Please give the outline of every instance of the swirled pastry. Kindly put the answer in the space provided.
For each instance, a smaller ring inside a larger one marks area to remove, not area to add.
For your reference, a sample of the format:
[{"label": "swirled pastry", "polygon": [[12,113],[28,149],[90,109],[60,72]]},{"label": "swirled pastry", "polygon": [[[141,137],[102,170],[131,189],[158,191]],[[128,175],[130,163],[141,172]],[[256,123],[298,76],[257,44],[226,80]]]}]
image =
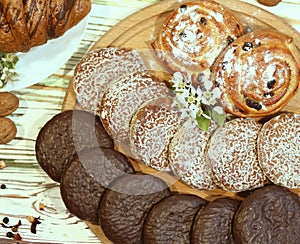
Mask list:
[{"label": "swirled pastry", "polygon": [[300,76],[299,74],[300,58],[297,48],[293,42],[293,38],[274,30],[270,30],[262,29],[246,34],[231,43],[218,58],[212,70],[212,79],[222,92],[221,99],[225,111],[241,117],[253,117],[264,116],[276,113],[283,108],[294,95],[298,88]]},{"label": "swirled pastry", "polygon": [[300,188],[300,115],[295,113],[283,113],[273,118],[264,124],[259,134],[258,141],[258,154],[259,162],[266,176],[275,184],[291,188]]},{"label": "swirled pastry", "polygon": [[174,72],[178,71],[185,72],[198,76],[199,73],[206,73],[217,57],[231,42],[244,33],[244,28],[237,18],[227,9],[218,3],[208,0],[201,0],[203,1],[185,3],[171,13],[164,22],[158,34],[157,38],[152,44],[159,59],[163,61],[170,70]]}]

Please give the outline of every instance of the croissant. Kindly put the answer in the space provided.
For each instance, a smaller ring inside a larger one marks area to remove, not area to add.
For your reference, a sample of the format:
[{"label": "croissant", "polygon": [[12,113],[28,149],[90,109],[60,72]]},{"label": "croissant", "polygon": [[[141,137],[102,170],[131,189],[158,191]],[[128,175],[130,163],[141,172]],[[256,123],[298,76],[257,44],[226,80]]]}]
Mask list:
[{"label": "croissant", "polygon": [[44,44],[49,40],[63,35],[66,31],[74,26],[82,20],[89,12],[91,8],[91,0],[24,0],[0,0],[0,51],[6,53],[25,52],[29,51],[32,47]]},{"label": "croissant", "polygon": [[259,117],[271,115],[281,110],[297,92],[299,86],[300,76],[300,55],[292,37],[286,35],[278,31],[274,30],[261,29],[248,33],[231,43],[217,59],[212,69],[212,80],[220,89],[222,93],[221,97],[221,101],[225,111],[240,117]]}]

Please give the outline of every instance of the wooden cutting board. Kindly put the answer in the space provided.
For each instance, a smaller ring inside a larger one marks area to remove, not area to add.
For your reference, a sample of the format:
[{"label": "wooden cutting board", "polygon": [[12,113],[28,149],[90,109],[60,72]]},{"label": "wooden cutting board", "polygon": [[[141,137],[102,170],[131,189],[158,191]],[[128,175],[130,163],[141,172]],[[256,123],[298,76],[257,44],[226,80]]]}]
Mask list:
[{"label": "wooden cutting board", "polygon": [[[117,47],[134,48],[142,52],[142,56],[145,55],[152,68],[163,69],[156,61],[150,45],[162,23],[170,11],[181,5],[178,1],[166,0],[145,8],[133,14],[117,24],[98,40],[92,49],[112,46]],[[266,28],[273,28],[278,30],[293,37],[299,50],[300,48],[300,34],[295,30],[282,19],[260,8],[253,5],[235,0],[215,0],[230,9],[240,18],[242,22],[246,24],[253,29]],[[155,174],[164,179],[170,186],[171,190],[181,192],[195,194],[208,200],[212,200],[218,197],[226,195],[228,196],[237,197],[236,194],[227,192],[221,190],[205,191],[196,190],[187,186],[180,181],[175,182],[173,177],[166,173],[162,173],[157,175],[157,171],[133,162],[134,166],[137,171],[141,171],[146,173]],[[76,102],[76,96],[73,90],[72,82],[67,91],[62,110],[81,108]],[[289,103],[284,110],[300,112],[300,94],[298,93]],[[111,243],[105,236],[99,226],[87,223],[93,232],[105,243]],[[295,191],[300,195],[300,189]]]}]

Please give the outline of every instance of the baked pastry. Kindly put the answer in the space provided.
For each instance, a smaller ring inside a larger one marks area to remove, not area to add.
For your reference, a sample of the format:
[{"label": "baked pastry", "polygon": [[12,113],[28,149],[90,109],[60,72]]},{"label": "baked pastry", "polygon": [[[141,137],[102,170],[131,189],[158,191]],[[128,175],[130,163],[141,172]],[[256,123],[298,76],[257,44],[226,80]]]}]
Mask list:
[{"label": "baked pastry", "polygon": [[281,110],[295,94],[298,89],[300,77],[300,55],[293,41],[293,38],[274,30],[261,29],[246,34],[239,38],[229,45],[217,59],[212,69],[212,75],[211,79],[220,89],[222,93],[220,100],[226,112],[242,117],[255,117],[271,115]]},{"label": "baked pastry", "polygon": [[137,51],[133,49],[129,49],[113,47],[109,47],[107,48],[96,49],[87,53],[87,54],[76,66],[74,71],[73,84],[77,100],[83,109],[94,113],[98,113],[102,97],[108,85],[113,82],[122,77],[133,73],[146,71],[147,69],[142,58]]},{"label": "baked pastry", "polygon": [[135,243],[142,243],[142,231],[145,220],[149,212],[154,205],[171,194],[167,184],[162,180],[152,175],[136,174],[126,174],[115,179],[105,191],[101,200],[99,209],[100,223],[102,229],[107,238],[111,240],[114,243],[130,244]]},{"label": "baked pastry", "polygon": [[239,244],[246,243],[256,244],[269,243],[300,243],[300,197],[288,189],[287,188],[274,185],[269,185],[256,190],[246,198],[241,204],[234,218],[234,226],[233,230],[235,243]]},{"label": "baked pastry", "polygon": [[96,148],[85,150],[74,156],[74,157],[65,167],[62,174],[60,184],[60,193],[65,205],[69,211],[80,219],[90,221],[97,224],[99,223],[99,205],[101,196],[108,185],[116,178],[126,173],[134,173],[134,170],[131,164],[125,156],[119,152],[113,149],[99,147],[101,148]]},{"label": "baked pastry", "polygon": [[130,126],[130,145],[131,151],[135,160],[145,165],[161,171],[170,171],[168,155],[168,150],[169,144],[175,133],[183,121],[180,110],[176,101],[173,97],[167,96],[169,97],[162,97],[150,100],[141,105],[132,118]]},{"label": "baked pastry", "polygon": [[191,233],[191,244],[204,243],[208,243],[213,244],[217,243],[232,244],[234,243],[233,233],[232,229],[233,225],[234,216],[241,202],[241,201],[233,198],[227,197],[224,197],[213,200],[199,210],[195,218]]},{"label": "baked pastry", "polygon": [[259,165],[257,151],[257,138],[262,125],[257,122],[253,119],[247,118],[237,118],[227,122],[223,126],[218,128],[212,135],[207,155],[210,161],[213,175],[214,182],[223,190],[235,192],[245,191],[261,187],[265,184],[266,178],[262,170]]},{"label": "baked pastry", "polygon": [[128,156],[130,156],[129,141],[129,131],[131,118],[140,106],[145,102],[149,100],[167,95],[170,91],[164,82],[158,80],[156,77],[145,72],[139,72],[130,74],[119,79],[108,86],[102,97],[99,113],[102,123],[107,132],[113,139],[116,146],[120,149]]},{"label": "baked pastry", "polygon": [[67,110],[52,117],[41,129],[37,137],[35,147],[37,161],[41,167],[49,176],[49,177],[55,181],[60,182],[62,172],[64,167],[73,157],[76,153],[89,148],[100,147],[113,148],[114,144],[112,140],[106,132],[102,125],[99,117],[89,112],[78,110]]},{"label": "baked pastry", "polygon": [[290,188],[300,188],[300,115],[295,113],[283,113],[276,116],[264,124],[258,136],[258,157],[260,165],[268,179],[275,184],[284,186]]},{"label": "baked pastry", "polygon": [[[200,129],[197,124],[196,120],[189,120],[185,121],[175,134],[170,143],[169,148],[169,163],[170,167],[176,176],[178,176],[183,182],[192,187],[203,190],[212,190],[215,186],[212,177],[212,173],[210,164],[206,158],[206,155],[209,143],[210,137],[212,132],[207,132]],[[210,126],[210,129],[213,130],[214,126]]]},{"label": "baked pastry", "polygon": [[244,33],[244,29],[241,23],[232,13],[232,12],[220,4],[210,0],[203,0],[201,1],[184,3],[179,7],[172,11],[166,19],[157,34],[157,38],[152,44],[158,58],[165,64],[167,68],[173,72],[191,73],[196,78],[201,73],[209,74],[209,70],[216,58],[231,42]]},{"label": "baked pastry", "polygon": [[158,203],[154,205],[154,206],[149,213],[144,224],[143,233],[143,237],[144,243],[148,244],[161,243],[189,243],[190,238],[190,234],[193,222],[196,214],[203,206],[207,204],[205,200],[195,195],[189,194],[178,194],[174,193],[170,196],[165,198]]},{"label": "baked pastry", "polygon": [[37,1],[31,0],[2,0],[0,6],[0,51],[8,53],[25,52],[29,51],[32,47],[44,44],[50,39],[56,38],[63,35],[68,30],[80,22],[89,12],[91,8],[91,0],[75,0],[71,1],[63,0],[51,0],[53,1],[41,0]]}]

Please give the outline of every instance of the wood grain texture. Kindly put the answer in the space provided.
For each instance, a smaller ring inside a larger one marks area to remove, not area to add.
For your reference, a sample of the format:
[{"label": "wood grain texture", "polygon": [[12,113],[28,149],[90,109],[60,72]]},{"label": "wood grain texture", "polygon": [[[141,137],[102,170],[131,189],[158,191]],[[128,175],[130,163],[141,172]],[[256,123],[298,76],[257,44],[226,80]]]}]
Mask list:
[{"label": "wood grain texture", "polygon": [[[168,1],[160,2],[145,8],[131,15],[118,23],[97,41],[91,49],[102,48],[111,46],[120,47],[134,48],[139,51],[150,68],[159,71],[164,70],[157,61],[152,51],[150,43],[154,40],[158,29],[170,11],[184,2]],[[300,48],[300,35],[286,20],[275,15],[257,6],[245,2],[228,0],[215,0],[231,9],[242,22],[253,29],[268,28],[274,28],[293,37],[299,50]],[[167,173],[163,173],[137,163],[131,160],[136,170],[149,174],[153,174],[165,180],[170,187],[172,191],[194,194],[199,196],[208,200],[212,200],[221,196],[239,197],[234,193],[226,192],[221,190],[201,191],[194,189],[179,181]],[[71,82],[66,95],[65,104],[75,106],[80,109],[80,105],[76,103],[76,97]],[[291,111],[300,112],[299,102],[300,100],[299,92],[290,102],[285,109]],[[93,232],[105,243],[111,243],[105,236],[101,229],[98,225],[87,223]],[[299,190],[295,190],[299,195]]]}]

